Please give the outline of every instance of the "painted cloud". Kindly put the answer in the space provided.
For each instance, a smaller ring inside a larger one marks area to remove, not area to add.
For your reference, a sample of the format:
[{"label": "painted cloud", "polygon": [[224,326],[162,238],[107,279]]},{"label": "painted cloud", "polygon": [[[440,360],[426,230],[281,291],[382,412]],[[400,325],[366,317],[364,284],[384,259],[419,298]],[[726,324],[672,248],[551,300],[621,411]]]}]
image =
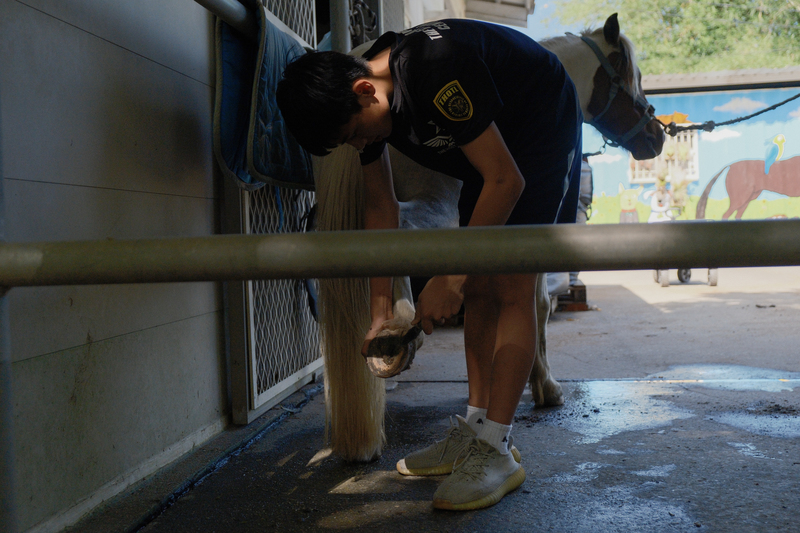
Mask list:
[{"label": "painted cloud", "polygon": [[716,130],[709,132],[701,132],[701,139],[708,142],[716,142],[731,138],[741,137],[741,132],[728,128],[724,128]]},{"label": "painted cloud", "polygon": [[589,159],[590,164],[605,163],[612,163],[621,160],[622,156],[618,154],[610,155],[612,154],[600,154],[602,155],[592,156]]},{"label": "painted cloud", "polygon": [[737,97],[724,104],[713,108],[716,111],[722,111],[734,113],[745,112],[752,112],[767,107],[767,104],[742,97]]}]

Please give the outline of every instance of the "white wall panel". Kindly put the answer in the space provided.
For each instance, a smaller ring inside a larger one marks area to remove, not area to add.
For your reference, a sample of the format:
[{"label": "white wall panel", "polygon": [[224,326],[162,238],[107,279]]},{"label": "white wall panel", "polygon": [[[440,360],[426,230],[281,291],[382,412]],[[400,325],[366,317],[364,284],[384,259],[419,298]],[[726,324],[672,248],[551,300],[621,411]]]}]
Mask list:
[{"label": "white wall panel", "polygon": [[225,387],[217,354],[222,350],[221,313],[215,312],[202,316],[24,361],[14,364],[15,424],[17,430],[18,496],[20,519],[23,530],[76,503],[122,473],[128,471],[195,430],[225,416]]},{"label": "white wall panel", "polygon": [[[4,58],[0,76],[3,134],[4,175],[12,179],[175,194],[207,198],[212,196],[210,173],[213,165],[210,134],[213,87],[115,44],[12,0],[3,4],[4,16],[0,18],[0,57]],[[207,47],[191,51],[191,57],[209,64],[214,56]],[[207,31],[205,21],[194,28],[200,33]],[[107,2],[108,7],[139,4]],[[81,2],[65,2],[74,7]]]},{"label": "white wall panel", "polygon": [[213,65],[204,59],[213,51],[213,34],[211,30],[211,18],[206,10],[195,2],[184,0],[138,0],[126,2],[114,2],[106,0],[87,0],[75,1],[53,0],[18,0],[20,4],[25,5],[146,58],[209,85],[213,85],[214,75]]},{"label": "white wall panel", "polygon": [[129,239],[207,235],[214,232],[214,198],[205,198],[123,191],[99,187],[69,186],[60,184],[39,183],[7,178],[5,185],[7,201],[6,212],[8,224],[6,232],[8,241],[50,241],[104,239]]},{"label": "white wall panel", "polygon": [[165,284],[75,286],[21,288],[12,290],[9,295],[12,355],[15,362],[85,345],[199,316],[218,311],[222,308],[219,285],[212,283],[170,283]]}]

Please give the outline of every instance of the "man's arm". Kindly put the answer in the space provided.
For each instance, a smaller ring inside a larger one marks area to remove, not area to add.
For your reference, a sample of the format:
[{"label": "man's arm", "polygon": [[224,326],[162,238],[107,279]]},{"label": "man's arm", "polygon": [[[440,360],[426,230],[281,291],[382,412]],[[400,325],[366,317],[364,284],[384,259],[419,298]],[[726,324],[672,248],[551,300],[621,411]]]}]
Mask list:
[{"label": "man's arm", "polygon": [[[365,229],[397,229],[399,225],[399,205],[394,192],[392,175],[388,152],[388,148],[385,147],[381,157],[371,163],[362,167],[363,172],[365,201],[364,223]],[[393,318],[392,309],[392,278],[388,277],[370,278],[370,301],[371,325],[362,348],[362,353],[365,354],[369,343],[380,330],[382,324],[387,320]]]},{"label": "man's arm", "polygon": [[[525,186],[525,182],[496,125],[493,121],[486,130],[474,140],[461,147],[466,157],[484,179],[483,187],[469,222],[469,226],[503,225],[507,221]],[[419,321],[427,334],[432,333],[433,323],[452,316],[458,312],[463,302],[463,286],[466,280],[465,275],[435,276],[428,283],[420,295],[415,322]]]},{"label": "man's arm", "polygon": [[471,164],[476,168],[483,178],[483,187],[470,220],[469,226],[503,225],[508,219],[525,187],[525,182],[496,125],[493,121],[486,130],[473,141],[463,146],[462,150]]}]

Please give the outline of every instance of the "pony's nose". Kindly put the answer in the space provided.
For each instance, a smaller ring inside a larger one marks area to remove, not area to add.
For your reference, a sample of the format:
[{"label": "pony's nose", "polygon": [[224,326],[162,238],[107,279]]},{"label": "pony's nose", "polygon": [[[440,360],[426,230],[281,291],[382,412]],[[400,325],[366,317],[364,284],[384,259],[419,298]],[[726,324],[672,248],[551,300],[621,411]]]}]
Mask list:
[{"label": "pony's nose", "polygon": [[657,120],[650,121],[654,126],[655,134],[652,142],[651,143],[654,149],[655,153],[654,157],[658,156],[661,152],[666,138],[665,132]]},{"label": "pony's nose", "polygon": [[635,151],[634,159],[639,160],[643,160],[655,158],[661,153],[665,139],[665,134],[663,129],[655,118],[649,122],[645,128],[644,145],[643,149]]}]

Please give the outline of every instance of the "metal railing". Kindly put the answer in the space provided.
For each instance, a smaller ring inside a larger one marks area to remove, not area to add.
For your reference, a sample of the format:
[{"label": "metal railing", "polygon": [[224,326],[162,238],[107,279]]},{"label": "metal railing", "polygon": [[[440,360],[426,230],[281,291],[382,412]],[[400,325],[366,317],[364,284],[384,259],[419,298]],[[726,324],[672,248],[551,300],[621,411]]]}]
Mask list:
[{"label": "metal railing", "polygon": [[731,267],[800,265],[800,220],[768,221],[707,222],[695,221],[661,224],[599,225],[562,225],[458,228],[454,229],[352,231],[265,235],[221,235],[205,237],[118,241],[98,241],[0,244],[0,287],[24,286],[267,279],[506,273],[644,269],[686,267]]}]

